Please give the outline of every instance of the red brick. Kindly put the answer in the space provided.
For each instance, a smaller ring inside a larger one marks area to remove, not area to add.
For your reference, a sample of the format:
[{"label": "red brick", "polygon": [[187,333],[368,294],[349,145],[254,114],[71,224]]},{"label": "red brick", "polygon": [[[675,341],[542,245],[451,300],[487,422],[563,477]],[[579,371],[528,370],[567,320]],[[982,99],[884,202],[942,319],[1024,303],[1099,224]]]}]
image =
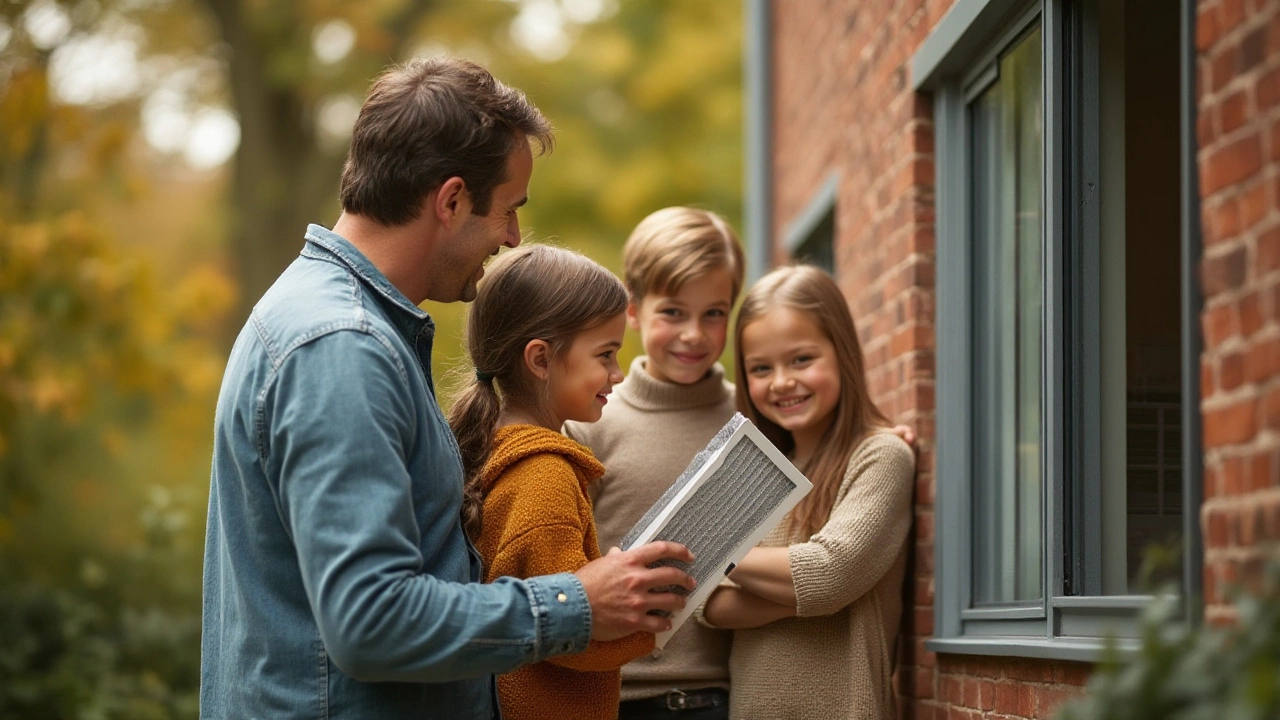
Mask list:
[{"label": "red brick", "polygon": [[1268,319],[1276,320],[1280,320],[1280,282],[1275,282],[1265,293],[1270,300],[1267,315]]},{"label": "red brick", "polygon": [[1255,292],[1244,296],[1238,301],[1237,309],[1242,337],[1248,339],[1262,327],[1264,320],[1262,306],[1262,294]]},{"label": "red brick", "polygon": [[1210,152],[1202,167],[1202,191],[1205,196],[1211,195],[1228,186],[1236,184],[1256,174],[1262,166],[1262,150],[1259,135],[1251,134]]},{"label": "red brick", "polygon": [[1082,692],[1075,688],[1065,688],[1057,686],[1040,687],[1038,701],[1038,718],[1051,718],[1067,703],[1082,696]]},{"label": "red brick", "polygon": [[1212,397],[1216,392],[1216,387],[1214,377],[1213,366],[1206,360],[1201,360],[1201,391],[1202,397]]},{"label": "red brick", "polygon": [[1272,337],[1265,339],[1255,339],[1252,346],[1248,348],[1245,360],[1245,381],[1256,383],[1264,382],[1280,374],[1280,338]]},{"label": "red brick", "polygon": [[1083,663],[1060,663],[1054,667],[1054,682],[1061,685],[1082,686],[1087,682],[1094,668],[1090,665]]},{"label": "red brick", "polygon": [[1262,421],[1265,427],[1275,430],[1280,429],[1280,386],[1276,386],[1271,388],[1264,397],[1263,404],[1263,416]]},{"label": "red brick", "polygon": [[1218,14],[1215,8],[1206,9],[1202,2],[1196,18],[1196,34],[1195,43],[1197,50],[1201,53],[1208,51],[1217,41],[1220,35],[1218,21]]},{"label": "red brick", "polygon": [[1256,530],[1256,524],[1255,505],[1246,505],[1238,508],[1235,513],[1233,524],[1236,530],[1235,536],[1237,545],[1243,547],[1250,547],[1255,544],[1257,535]]},{"label": "red brick", "polygon": [[1197,115],[1196,125],[1198,145],[1202,148],[1209,147],[1215,142],[1219,135],[1216,130],[1216,126],[1214,120],[1214,114],[1202,110]]},{"label": "red brick", "polygon": [[1277,456],[1280,451],[1274,450],[1267,450],[1254,455],[1249,461],[1249,469],[1247,489],[1252,492],[1257,492],[1279,486],[1277,479],[1276,471],[1280,466],[1277,462]]},{"label": "red brick", "polygon": [[1203,485],[1204,497],[1216,497],[1222,495],[1222,486],[1220,465],[1215,463],[1213,464],[1206,464],[1203,475]]},{"label": "red brick", "polygon": [[1266,59],[1267,51],[1266,27],[1257,27],[1242,38],[1240,45],[1240,67],[1242,74],[1254,69]]},{"label": "red brick", "polygon": [[1257,237],[1255,245],[1255,260],[1256,276],[1261,277],[1280,267],[1280,224],[1263,232]]},{"label": "red brick", "polygon": [[933,346],[933,329],[919,324],[914,324],[904,328],[897,329],[888,343],[888,350],[892,356],[900,357],[905,355],[909,352]]},{"label": "red brick", "polygon": [[1243,23],[1245,16],[1244,0],[1222,0],[1218,5],[1218,22],[1221,34],[1225,36]]},{"label": "red brick", "polygon": [[1215,549],[1221,549],[1229,546],[1231,533],[1227,516],[1220,509],[1210,509],[1206,513],[1207,532],[1205,538],[1206,546]]},{"label": "red brick", "polygon": [[1040,686],[1024,684],[1018,687],[1018,711],[1020,716],[1024,718],[1033,718],[1037,717],[1037,692]]},{"label": "red brick", "polygon": [[1018,688],[1021,686],[1016,683],[1006,682],[995,683],[995,695],[993,708],[997,713],[1012,714],[1018,713],[1019,708]]},{"label": "red brick", "polygon": [[1207,295],[1211,296],[1240,287],[1245,281],[1247,269],[1246,254],[1245,247],[1237,245],[1226,252],[1212,255],[1206,255],[1201,266],[1203,274],[1202,281],[1203,292]]},{"label": "red brick", "polygon": [[1226,198],[1206,208],[1205,229],[1207,233],[1206,244],[1211,245],[1236,237],[1240,231],[1239,211],[1238,204],[1234,198]]},{"label": "red brick", "polygon": [[934,501],[934,486],[932,478],[918,477],[916,482],[915,495],[916,504],[933,505]]},{"label": "red brick", "polygon": [[960,676],[950,675],[944,675],[939,679],[938,686],[938,695],[939,699],[951,703],[963,703],[963,681]]},{"label": "red brick", "polygon": [[1257,431],[1257,404],[1252,398],[1204,412],[1204,440],[1206,449],[1247,442],[1253,439]]},{"label": "red brick", "polygon": [[913,678],[914,685],[912,695],[913,697],[921,699],[930,699],[934,698],[934,674],[931,669],[918,667],[914,669]]},{"label": "red brick", "polygon": [[917,577],[914,581],[913,601],[917,604],[926,605],[932,604],[934,601],[933,584],[932,579]]},{"label": "red brick", "polygon": [[1274,163],[1280,160],[1280,120],[1272,124],[1269,133],[1269,142],[1270,150],[1268,159]]},{"label": "red brick", "polygon": [[976,707],[983,710],[992,710],[995,704],[996,684],[989,680],[980,680],[977,681],[979,689],[979,702]]},{"label": "red brick", "polygon": [[1280,65],[1257,76],[1255,83],[1255,101],[1258,113],[1263,114],[1270,109],[1280,103]]},{"label": "red brick", "polygon": [[1264,501],[1262,506],[1263,512],[1263,532],[1265,537],[1270,541],[1280,540],[1280,499],[1274,498]]},{"label": "red brick", "polygon": [[1227,496],[1235,496],[1241,494],[1245,481],[1244,475],[1245,469],[1243,460],[1238,457],[1223,458],[1220,468],[1220,479],[1222,483],[1220,490],[1221,494]]},{"label": "red brick", "polygon": [[1239,44],[1224,43],[1219,46],[1215,55],[1210,58],[1209,83],[1209,90],[1214,93],[1218,92],[1239,75],[1240,71],[1239,52]]},{"label": "red brick", "polygon": [[1237,318],[1234,307],[1230,304],[1222,303],[1206,309],[1202,312],[1202,325],[1204,336],[1204,341],[1207,347],[1213,347],[1219,345],[1225,340],[1238,334]]},{"label": "red brick", "polygon": [[918,635],[931,635],[934,629],[933,612],[932,607],[926,607],[914,609],[912,630]]},{"label": "red brick", "polygon": [[1274,209],[1270,200],[1270,188],[1268,183],[1259,181],[1242,194],[1238,200],[1239,219],[1243,229],[1249,229],[1254,227]]},{"label": "red brick", "polygon": [[1029,682],[1052,682],[1053,672],[1052,664],[1047,661],[1043,661],[1024,659],[1011,659],[1006,669],[1006,676],[1012,679]]},{"label": "red brick", "polygon": [[934,540],[934,517],[932,511],[917,508],[915,516],[915,534],[918,539],[929,541]]},{"label": "red brick", "polygon": [[1219,387],[1224,391],[1230,391],[1241,385],[1244,379],[1244,357],[1241,353],[1233,352],[1222,357],[1219,362]]},{"label": "red brick", "polygon": [[1248,118],[1247,97],[1243,91],[1236,91],[1222,100],[1218,107],[1220,132],[1224,135],[1229,135],[1235,130],[1243,126]]}]

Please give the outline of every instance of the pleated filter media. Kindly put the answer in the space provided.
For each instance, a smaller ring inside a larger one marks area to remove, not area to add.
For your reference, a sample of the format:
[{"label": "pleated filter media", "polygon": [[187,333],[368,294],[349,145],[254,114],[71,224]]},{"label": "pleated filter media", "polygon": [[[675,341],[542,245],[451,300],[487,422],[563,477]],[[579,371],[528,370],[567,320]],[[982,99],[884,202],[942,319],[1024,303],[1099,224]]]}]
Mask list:
[{"label": "pleated filter media", "polygon": [[736,563],[775,526],[811,490],[811,482],[741,413],[734,415],[620,542],[625,550],[653,541],[667,540],[683,544],[696,555],[693,565],[665,560],[661,563],[681,567],[698,582],[684,609],[673,616],[673,629],[655,636],[658,648],[686,621]]}]

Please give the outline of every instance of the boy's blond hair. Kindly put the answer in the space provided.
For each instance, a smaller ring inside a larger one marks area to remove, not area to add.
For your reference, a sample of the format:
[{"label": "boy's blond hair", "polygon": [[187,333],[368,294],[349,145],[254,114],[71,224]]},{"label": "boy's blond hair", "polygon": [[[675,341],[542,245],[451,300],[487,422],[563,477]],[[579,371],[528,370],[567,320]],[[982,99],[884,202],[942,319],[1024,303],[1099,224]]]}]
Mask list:
[{"label": "boy's blond hair", "polygon": [[718,269],[727,270],[732,280],[731,302],[735,301],[744,283],[745,261],[737,236],[722,216],[708,210],[678,206],[655,211],[642,220],[631,233],[623,249],[623,262],[625,281],[633,303],[651,294],[676,294],[689,280]]}]

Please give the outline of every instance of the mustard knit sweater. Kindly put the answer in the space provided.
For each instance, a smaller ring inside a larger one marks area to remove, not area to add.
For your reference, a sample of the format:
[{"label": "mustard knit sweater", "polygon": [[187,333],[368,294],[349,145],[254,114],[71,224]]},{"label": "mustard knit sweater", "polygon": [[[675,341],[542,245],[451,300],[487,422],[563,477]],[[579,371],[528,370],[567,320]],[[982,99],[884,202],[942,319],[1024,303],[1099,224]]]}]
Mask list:
[{"label": "mustard knit sweater", "polygon": [[730,707],[731,720],[878,720],[896,717],[890,678],[894,668],[894,648],[901,613],[908,535],[911,523],[915,465],[912,450],[894,434],[882,431],[869,436],[853,451],[827,523],[810,538],[786,538],[781,525],[770,533],[761,544],[767,546],[787,546],[796,595],[798,617],[786,619],[756,629],[735,631],[730,659],[733,688]]},{"label": "mustard knit sweater", "polygon": [[[602,475],[604,468],[585,447],[549,429],[530,425],[511,425],[497,430],[492,453],[480,477],[484,497],[482,531],[476,546],[484,561],[486,583],[504,575],[522,578],[577,570],[600,555],[591,506],[585,487]],[[563,717],[585,720],[612,720],[618,716],[621,665],[654,649],[653,634],[637,633],[612,642],[592,642],[582,654],[556,657],[498,677],[499,702],[505,720],[540,720]]]}]

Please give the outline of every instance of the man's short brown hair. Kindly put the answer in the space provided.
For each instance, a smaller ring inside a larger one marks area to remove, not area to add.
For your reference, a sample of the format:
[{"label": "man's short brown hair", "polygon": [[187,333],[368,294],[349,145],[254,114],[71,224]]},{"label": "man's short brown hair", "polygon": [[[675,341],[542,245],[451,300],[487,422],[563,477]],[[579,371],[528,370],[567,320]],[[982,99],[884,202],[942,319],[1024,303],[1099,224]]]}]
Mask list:
[{"label": "man's short brown hair", "polygon": [[736,300],[744,282],[745,262],[738,238],[722,216],[707,210],[677,206],[655,211],[641,221],[632,232],[624,246],[623,259],[625,281],[634,303],[650,294],[676,294],[690,280],[715,270],[727,270],[732,280],[732,301]]},{"label": "man's short brown hair", "polygon": [[423,198],[453,176],[463,179],[477,215],[488,215],[493,190],[505,180],[507,160],[515,150],[521,134],[536,142],[539,154],[550,150],[554,141],[550,123],[522,92],[497,81],[487,70],[469,61],[444,56],[415,59],[387,70],[373,84],[357,118],[341,180],[340,200],[344,211],[373,219],[387,226],[400,226],[418,217]]}]

